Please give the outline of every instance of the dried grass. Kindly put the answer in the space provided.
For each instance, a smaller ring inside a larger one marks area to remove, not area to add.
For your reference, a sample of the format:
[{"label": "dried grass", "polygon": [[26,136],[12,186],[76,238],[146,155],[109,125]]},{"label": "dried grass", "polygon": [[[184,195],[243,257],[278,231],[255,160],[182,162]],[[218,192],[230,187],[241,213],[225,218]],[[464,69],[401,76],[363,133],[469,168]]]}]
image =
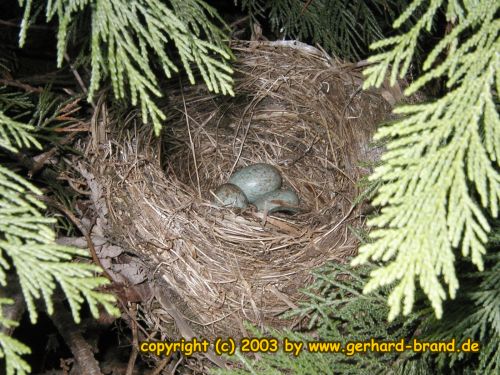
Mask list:
[{"label": "dried grass", "polygon": [[[151,278],[162,278],[169,288],[172,301],[196,333],[208,338],[220,335],[242,336],[246,333],[242,322],[248,320],[256,324],[278,327],[298,325],[299,321],[281,320],[278,315],[297,305],[304,296],[298,291],[311,282],[310,270],[332,260],[341,262],[357,251],[357,241],[348,228],[363,226],[362,219],[353,202],[358,193],[356,183],[366,171],[358,165],[361,160],[375,158],[377,151],[369,148],[368,143],[376,125],[388,117],[391,107],[385,98],[388,92],[362,91],[361,68],[354,64],[344,64],[334,61],[315,48],[297,43],[239,43],[232,46],[238,59],[235,63],[235,97],[223,97],[209,93],[200,85],[168,88],[167,121],[162,139],[157,139],[146,129],[129,125],[126,130],[114,131],[109,136],[112,140],[99,153],[91,169],[106,198],[107,218],[114,238],[140,257],[151,267]],[[293,188],[299,195],[303,212],[294,216],[272,216],[265,218],[251,209],[242,212],[214,207],[210,191],[226,181],[235,169],[257,162],[267,162],[281,170],[285,185]],[[171,319],[157,304],[150,307],[150,323],[162,329],[167,337],[175,336],[171,326],[165,324]]]}]

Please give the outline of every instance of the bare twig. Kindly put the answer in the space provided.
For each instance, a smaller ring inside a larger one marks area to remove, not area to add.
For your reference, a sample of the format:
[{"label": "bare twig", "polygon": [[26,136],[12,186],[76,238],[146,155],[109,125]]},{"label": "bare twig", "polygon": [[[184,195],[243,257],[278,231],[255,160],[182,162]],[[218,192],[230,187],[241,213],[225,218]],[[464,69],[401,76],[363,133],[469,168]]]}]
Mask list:
[{"label": "bare twig", "polygon": [[76,363],[84,374],[93,375],[103,375],[100,369],[98,361],[94,357],[91,347],[81,334],[78,327],[74,322],[64,306],[61,302],[56,302],[53,315],[51,317],[54,324],[70,349],[75,359]]},{"label": "bare twig", "polygon": [[132,347],[130,355],[127,366],[126,375],[132,375],[134,370],[135,364],[138,354],[138,345],[139,347],[138,339],[137,320],[136,322],[137,314],[137,304],[132,302],[131,307],[131,311],[130,315],[131,320],[130,322],[132,330]]},{"label": "bare twig", "polygon": [[168,363],[170,361],[170,357],[169,357],[161,360],[158,364],[149,374],[150,375],[159,375]]},{"label": "bare twig", "polygon": [[62,212],[79,230],[84,236],[87,242],[88,248],[94,263],[102,269],[104,274],[110,281],[114,281],[110,274],[106,270],[102,265],[98,257],[91,237],[89,233],[78,218],[68,209],[60,203],[56,201],[51,198],[44,196],[38,196],[39,199],[44,202]]},{"label": "bare twig", "polygon": [[[9,27],[20,28],[21,26],[21,22],[14,22],[6,20],[0,20],[0,25],[8,26]],[[54,28],[52,27],[47,26],[43,25],[30,25],[29,28],[35,30],[54,30]]]},{"label": "bare twig", "polygon": [[39,87],[35,87],[15,80],[4,79],[0,79],[0,85],[2,85],[19,88],[29,93],[41,93],[43,92],[43,88]]},{"label": "bare twig", "polygon": [[229,25],[230,29],[234,29],[238,26],[250,20],[250,16],[245,16],[233,22]]},{"label": "bare twig", "polygon": [[76,133],[71,133],[63,139],[56,145],[46,152],[38,156],[37,160],[35,161],[33,165],[28,172],[28,176],[31,178],[39,172],[43,167],[48,160],[53,156],[54,156],[59,149],[59,147],[69,143],[76,137]]},{"label": "bare twig", "polygon": [[[197,336],[196,335],[192,328],[187,324],[186,320],[175,306],[166,295],[167,291],[167,288],[162,288],[157,284],[154,289],[154,293],[156,298],[160,303],[165,310],[173,319],[178,329],[182,336],[189,340]],[[214,353],[214,352],[210,350],[205,353],[203,353],[210,361],[222,368],[225,368],[226,366],[223,360]]]},{"label": "bare twig", "polygon": [[[80,87],[85,95],[88,95],[88,90],[83,81],[83,80],[73,64],[72,64],[68,54],[65,51],[64,56],[65,60],[67,61],[72,72],[74,76]],[[95,106],[92,102],[90,103],[94,109],[95,111]]]},{"label": "bare twig", "polygon": [[181,93],[183,102],[187,128],[190,141],[191,150],[193,158],[195,170],[197,181],[197,185],[199,197],[200,199],[202,198],[201,191],[199,175],[198,170],[197,160],[196,156],[195,149],[190,128],[189,118],[183,91],[182,82],[183,81],[179,80],[181,89]]},{"label": "bare twig", "polygon": [[304,5],[301,11],[301,15],[305,14],[304,13],[313,1],[314,0],[307,0],[307,1]]}]

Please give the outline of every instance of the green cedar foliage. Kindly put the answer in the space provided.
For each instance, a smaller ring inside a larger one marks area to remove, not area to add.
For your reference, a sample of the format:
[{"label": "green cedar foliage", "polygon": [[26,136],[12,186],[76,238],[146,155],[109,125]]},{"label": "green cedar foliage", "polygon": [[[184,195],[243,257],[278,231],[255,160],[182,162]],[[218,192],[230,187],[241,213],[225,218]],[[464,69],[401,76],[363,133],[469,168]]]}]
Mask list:
[{"label": "green cedar foliage", "polygon": [[292,0],[279,0],[275,1],[259,0],[239,0],[243,10],[249,14],[253,21],[268,20],[273,31],[287,38],[296,39],[320,45],[331,53],[345,59],[358,59],[367,53],[367,46],[373,42],[382,39],[384,31],[407,4],[407,1],[396,1],[378,0],[374,1],[358,0],[354,1],[346,0],[316,0],[312,1]]},{"label": "green cedar foliage", "polygon": [[259,358],[252,360],[248,355],[237,352],[234,360],[239,368],[232,370],[215,370],[215,374],[332,374],[385,374],[422,375],[442,373],[473,374],[497,374],[500,369],[500,254],[497,249],[500,244],[500,232],[498,228],[492,236],[488,248],[492,254],[485,257],[489,271],[477,271],[462,259],[459,266],[461,287],[456,300],[447,301],[444,305],[444,319],[437,319],[431,307],[425,307],[423,295],[418,298],[420,308],[405,317],[399,316],[391,321],[386,320],[389,310],[386,301],[391,289],[385,286],[367,295],[362,293],[363,287],[375,265],[367,265],[354,268],[337,264],[330,264],[314,272],[315,282],[304,291],[309,298],[288,316],[307,316],[313,334],[271,330],[264,335],[255,329],[250,329],[252,335],[260,337],[277,337],[281,341],[285,338],[306,343],[312,341],[332,341],[345,343],[355,341],[398,341],[403,339],[410,344],[415,337],[421,342],[456,340],[457,346],[469,339],[480,343],[480,353],[414,353],[410,350],[400,353],[372,353],[348,355],[340,353],[321,354],[304,351],[297,357],[284,353],[281,347],[277,354],[259,354]]},{"label": "green cedar foliage", "polygon": [[425,314],[419,327],[419,339],[429,341],[449,341],[454,338],[458,344],[470,340],[480,343],[480,353],[426,353],[422,355],[416,355],[408,361],[400,363],[400,372],[404,374],[421,373],[430,366],[434,369],[433,373],[484,374],[498,374],[500,370],[500,254],[499,250],[500,240],[500,228],[497,222],[488,245],[489,254],[484,257],[488,271],[478,271],[469,263],[462,259],[457,266],[461,287],[455,300],[448,300],[443,305],[444,319],[437,319],[433,313]]},{"label": "green cedar foliage", "polygon": [[[30,348],[17,340],[2,332],[0,332],[0,358],[5,359],[5,373],[9,375],[18,374],[28,374],[31,370],[30,366],[26,363],[21,356],[25,354],[29,354],[31,352]],[[0,313],[0,325],[4,328],[8,329],[11,328],[15,328],[18,324],[17,322],[7,319]],[[10,299],[1,298],[0,301],[0,311],[2,311],[2,306],[11,304],[13,301]]]},{"label": "green cedar foliage", "polygon": [[[50,0],[42,2],[19,0],[24,12],[20,35],[20,45],[24,45],[30,24],[44,8],[46,21],[58,20],[57,64],[61,67],[71,32],[78,33],[85,10],[89,8],[91,16],[90,59],[92,72],[88,100],[92,99],[104,79],[110,79],[116,98],[129,98],[133,105],[140,104],[144,123],[150,120],[158,134],[164,115],[153,99],[161,96],[156,69],[159,65],[167,78],[179,69],[167,52],[167,48],[172,45],[190,82],[195,83],[193,65],[197,68],[209,89],[217,93],[232,94],[232,71],[228,64],[231,54],[225,41],[226,35],[214,22],[223,23],[213,8],[200,0],[173,0],[168,3],[158,0],[147,1],[105,0]],[[32,322],[37,320],[35,301],[40,298],[45,302],[49,315],[53,310],[52,296],[57,286],[66,294],[75,321],[79,321],[79,310],[83,302],[87,302],[93,315],[97,317],[97,305],[101,303],[108,312],[117,314],[112,296],[94,290],[108,282],[105,278],[94,276],[99,270],[96,266],[82,262],[75,262],[75,257],[88,257],[87,251],[55,244],[54,219],[43,216],[44,204],[35,198],[43,192],[19,175],[0,165],[0,284],[5,286],[8,269],[12,266],[17,273]],[[12,153],[31,147],[42,148],[41,144],[33,135],[35,127],[16,120],[20,116],[31,116],[39,128],[43,128],[57,110],[49,95],[41,95],[36,108],[25,95],[1,90],[0,95],[0,147]],[[21,356],[30,352],[28,347],[0,332],[0,357],[5,358],[6,374],[27,374],[31,369]],[[0,313],[0,324],[5,327],[15,327],[16,323],[4,319]],[[11,302],[2,299],[0,307]],[[6,68],[2,60],[1,68]]]},{"label": "green cedar foliage", "polygon": [[[53,311],[52,297],[57,286],[61,287],[71,308],[75,321],[80,322],[79,311],[82,303],[87,302],[93,315],[98,317],[98,304],[102,304],[109,313],[117,314],[113,296],[94,290],[108,282],[106,278],[94,276],[99,271],[99,267],[86,263],[76,263],[74,257],[88,258],[88,251],[56,244],[53,226],[56,221],[41,214],[45,207],[35,196],[43,194],[39,189],[19,175],[0,165],[0,285],[6,288],[7,272],[12,266],[17,274],[32,323],[38,319],[34,301],[42,298],[50,315]],[[6,107],[2,105],[0,109],[0,147],[12,152],[17,152],[22,148],[33,147],[42,148],[32,133],[35,127],[14,120],[3,112]],[[30,352],[28,347],[0,332],[0,357],[5,358],[6,370],[7,375],[29,373],[29,365],[19,356]],[[0,103],[14,104],[16,96],[0,92]],[[4,319],[0,312],[0,324],[5,327],[15,327],[17,323]],[[7,299],[1,299],[0,306],[12,302]],[[27,104],[21,99],[20,105]]]},{"label": "green cedar foliage", "polygon": [[438,318],[442,316],[442,304],[448,295],[454,299],[459,285],[455,268],[456,248],[465,257],[469,257],[479,270],[484,270],[483,257],[486,252],[485,245],[490,228],[487,217],[497,217],[500,198],[500,176],[498,172],[500,156],[500,123],[497,110],[498,92],[500,87],[499,54],[500,47],[498,14],[500,2],[492,0],[482,0],[467,2],[432,0],[428,3],[413,1],[406,11],[395,21],[394,26],[398,27],[419,8],[423,8],[422,15],[408,32],[375,43],[372,47],[385,49],[368,60],[374,64],[366,69],[365,87],[381,85],[388,72],[393,83],[408,72],[419,38],[431,28],[440,10],[444,11],[447,22],[452,26],[428,55],[422,66],[423,73],[404,92],[409,95],[439,77],[446,81],[447,92],[440,98],[430,103],[403,106],[394,110],[404,118],[380,128],[375,137],[387,141],[387,149],[381,166],[377,167],[371,179],[383,182],[373,202],[382,207],[382,213],[368,222],[374,228],[370,235],[374,241],[363,246],[353,264],[362,264],[370,260],[379,260],[385,263],[372,272],[371,278],[365,287],[366,293],[385,285],[395,285],[388,299],[390,307],[390,320],[399,315],[403,303],[403,313],[408,314],[412,310],[417,281],[430,300]]},{"label": "green cedar foliage", "polygon": [[497,248],[495,252],[485,257],[486,264],[490,266],[488,270],[480,272],[466,271],[460,280],[462,285],[456,299],[444,304],[444,319],[438,320],[431,315],[422,325],[425,329],[426,340],[448,340],[454,337],[459,343],[469,339],[480,342],[480,351],[478,355],[472,355],[468,353],[440,353],[433,359],[440,370],[444,371],[448,368],[454,368],[482,374],[498,374],[500,370],[500,253]]},{"label": "green cedar foliage", "polygon": [[[167,2],[159,0],[47,0],[46,5],[46,18],[47,22],[55,18],[59,20],[57,51],[57,64],[61,67],[68,42],[68,31],[85,9],[90,7],[91,15],[91,81],[87,100],[92,101],[94,95],[105,78],[110,78],[115,96],[120,99],[129,98],[133,105],[140,104],[143,122],[151,121],[157,134],[161,128],[161,123],[165,116],[153,99],[162,96],[154,66],[158,64],[166,77],[170,78],[174,72],[178,72],[178,68],[167,52],[167,47],[173,45],[190,82],[194,84],[194,75],[192,65],[196,66],[209,90],[219,93],[232,95],[232,70],[228,64],[231,54],[226,41],[226,35],[216,22],[223,24],[216,11],[202,0],[171,0]],[[24,45],[34,5],[34,0],[19,0],[25,11],[20,34],[20,45]]]},{"label": "green cedar foliage", "polygon": [[[382,289],[366,296],[361,291],[373,266],[365,266],[354,269],[350,266],[331,263],[313,273],[316,281],[304,291],[309,299],[290,315],[299,316],[307,315],[309,319],[309,328],[314,330],[314,334],[301,334],[287,330],[282,332],[271,330],[268,334],[282,341],[285,337],[291,340],[304,342],[319,341],[341,342],[345,346],[348,342],[377,340],[384,341],[397,341],[411,336],[418,322],[418,315],[414,313],[404,319],[398,318],[391,322],[387,321],[388,308],[386,303],[387,289]],[[239,352],[236,355],[241,368],[229,371],[225,370],[213,371],[217,374],[321,374],[341,373],[346,374],[379,374],[398,373],[400,362],[412,353],[378,353],[369,351],[363,354],[347,355],[350,353],[311,353],[304,349],[298,357],[284,352],[281,347],[277,353],[259,354],[259,358],[251,359]],[[263,335],[253,330],[251,335]]]}]

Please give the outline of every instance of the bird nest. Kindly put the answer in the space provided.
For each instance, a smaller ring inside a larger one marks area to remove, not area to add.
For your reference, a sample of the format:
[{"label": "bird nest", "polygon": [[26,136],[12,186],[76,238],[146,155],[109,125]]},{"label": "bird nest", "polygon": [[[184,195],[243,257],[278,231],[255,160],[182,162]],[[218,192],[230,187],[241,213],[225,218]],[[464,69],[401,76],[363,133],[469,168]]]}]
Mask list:
[{"label": "bird nest", "polygon": [[[304,297],[300,290],[313,281],[310,271],[330,261],[342,262],[356,253],[358,242],[350,229],[363,226],[363,218],[354,202],[360,191],[357,182],[367,171],[361,162],[376,159],[379,150],[370,146],[369,141],[377,124],[388,118],[396,95],[388,89],[362,91],[362,64],[347,64],[334,60],[315,48],[295,42],[238,42],[232,46],[237,58],[234,64],[234,97],[211,94],[202,86],[181,86],[167,88],[166,120],[161,138],[155,137],[147,127],[134,126],[135,120],[128,119],[125,126],[112,128],[88,169],[105,197],[102,209],[106,213],[107,235],[145,263],[148,271],[148,283],[157,283],[165,298],[143,307],[145,321],[169,338],[194,335],[210,338],[221,336],[241,337],[246,334],[244,322],[249,321],[257,326],[298,327],[300,320],[281,319],[282,313],[297,306]],[[262,162],[276,166],[283,178],[283,185],[296,191],[300,199],[300,212],[294,215],[280,214],[265,215],[252,208],[241,210],[217,207],[213,202],[213,191],[241,167]]]}]

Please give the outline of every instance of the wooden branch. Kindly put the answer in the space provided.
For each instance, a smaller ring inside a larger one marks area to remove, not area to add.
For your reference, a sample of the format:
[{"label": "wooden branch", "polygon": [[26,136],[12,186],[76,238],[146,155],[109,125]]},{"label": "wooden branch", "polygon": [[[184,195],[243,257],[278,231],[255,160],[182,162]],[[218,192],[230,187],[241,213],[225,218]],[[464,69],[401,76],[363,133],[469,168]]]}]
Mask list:
[{"label": "wooden branch", "polygon": [[68,209],[58,202],[48,197],[44,196],[38,196],[39,199],[44,202],[60,211],[76,226],[86,239],[88,247],[90,253],[94,263],[99,266],[102,270],[104,275],[112,282],[115,281],[102,265],[98,257],[91,237],[89,233],[86,228],[82,225],[81,221]]},{"label": "wooden branch", "polygon": [[133,372],[138,354],[138,345],[139,347],[138,339],[137,320],[136,322],[137,314],[137,303],[132,303],[130,315],[131,319],[130,323],[132,331],[132,347],[131,352],[127,366],[126,375],[133,375]]},{"label": "wooden branch", "polygon": [[33,93],[33,92],[37,93],[41,93],[43,92],[43,88],[38,87],[34,87],[30,85],[17,81],[14,80],[0,79],[0,85],[2,85],[19,88],[29,93]]},{"label": "wooden branch", "polygon": [[75,359],[75,363],[81,370],[81,374],[94,375],[103,375],[98,362],[95,358],[91,347],[84,338],[79,330],[78,326],[74,322],[70,314],[62,302],[56,302],[54,308],[54,312],[51,317],[53,323],[56,327],[70,349]]}]

